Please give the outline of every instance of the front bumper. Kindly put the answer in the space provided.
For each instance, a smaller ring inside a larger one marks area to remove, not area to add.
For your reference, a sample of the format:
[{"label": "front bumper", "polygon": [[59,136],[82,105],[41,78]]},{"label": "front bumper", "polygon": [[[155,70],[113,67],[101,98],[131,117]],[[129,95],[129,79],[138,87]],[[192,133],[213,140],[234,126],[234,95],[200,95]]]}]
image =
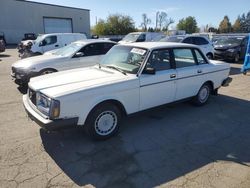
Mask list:
[{"label": "front bumper", "polygon": [[28,96],[29,95],[24,95],[23,98],[23,104],[26,112],[31,120],[36,122],[38,125],[47,130],[56,130],[64,128],[71,128],[76,127],[78,121],[78,117],[71,118],[65,119],[61,119],[51,120],[41,115],[33,109],[29,101]]},{"label": "front bumper", "polygon": [[27,84],[29,82],[30,78],[37,76],[41,75],[40,74],[39,72],[35,72],[31,71],[29,72],[19,71],[18,69],[14,69],[12,68],[11,76],[14,80],[16,84],[20,85]]},{"label": "front bumper", "polygon": [[223,51],[215,50],[215,58],[223,59],[228,60],[233,60],[235,57],[237,53],[236,51],[234,52]]}]

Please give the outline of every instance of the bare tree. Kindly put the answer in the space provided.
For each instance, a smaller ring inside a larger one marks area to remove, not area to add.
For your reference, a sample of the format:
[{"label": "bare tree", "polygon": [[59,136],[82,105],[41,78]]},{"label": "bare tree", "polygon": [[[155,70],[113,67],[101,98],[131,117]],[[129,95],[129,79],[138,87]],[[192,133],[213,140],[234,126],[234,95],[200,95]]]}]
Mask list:
[{"label": "bare tree", "polygon": [[175,22],[174,21],[172,18],[168,18],[168,16],[166,12],[158,12],[158,14],[156,14],[159,26],[159,30],[163,30],[167,31],[169,26],[170,25]]},{"label": "bare tree", "polygon": [[141,24],[141,26],[143,29],[143,30],[147,31],[148,29],[148,25],[151,24],[151,19],[146,16],[148,15],[144,13],[143,15],[142,13],[142,18],[143,20]]}]

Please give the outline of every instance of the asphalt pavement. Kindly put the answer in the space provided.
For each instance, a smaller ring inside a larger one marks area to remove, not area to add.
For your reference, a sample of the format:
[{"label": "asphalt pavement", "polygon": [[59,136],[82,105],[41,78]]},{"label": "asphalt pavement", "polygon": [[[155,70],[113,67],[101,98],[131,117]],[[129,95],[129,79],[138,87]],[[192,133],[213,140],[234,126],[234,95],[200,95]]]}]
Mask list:
[{"label": "asphalt pavement", "polygon": [[11,48],[0,54],[0,187],[40,188],[47,187],[125,187],[139,187],[146,188],[150,187],[193,188],[208,188],[213,187],[224,188],[250,188],[250,74],[245,76],[240,73],[241,64],[231,64],[231,76],[233,80],[229,87],[221,88],[218,96],[212,96],[208,104],[202,107],[194,107],[188,102],[168,105],[138,114],[124,119],[119,135],[106,141],[98,142],[91,140],[79,129],[73,129],[56,132],[45,132],[34,122],[28,119],[22,105],[22,90],[10,79],[10,65],[18,59],[17,49]]}]

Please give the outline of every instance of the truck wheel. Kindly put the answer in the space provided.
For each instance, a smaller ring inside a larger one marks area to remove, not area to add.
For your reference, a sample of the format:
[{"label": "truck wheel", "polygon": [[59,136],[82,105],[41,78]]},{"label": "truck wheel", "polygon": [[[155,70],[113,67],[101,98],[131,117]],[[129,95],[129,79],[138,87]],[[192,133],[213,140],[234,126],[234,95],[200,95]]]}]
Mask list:
[{"label": "truck wheel", "polygon": [[104,140],[109,138],[117,133],[119,128],[119,124],[121,117],[121,113],[119,109],[114,105],[110,103],[105,103],[97,106],[91,111],[86,121],[85,128],[86,131],[88,135],[94,139],[99,140]]},{"label": "truck wheel", "polygon": [[202,105],[206,104],[210,96],[211,90],[211,86],[207,83],[206,83],[202,85],[198,93],[193,99],[193,101],[192,101],[194,105],[198,106],[202,106]]}]

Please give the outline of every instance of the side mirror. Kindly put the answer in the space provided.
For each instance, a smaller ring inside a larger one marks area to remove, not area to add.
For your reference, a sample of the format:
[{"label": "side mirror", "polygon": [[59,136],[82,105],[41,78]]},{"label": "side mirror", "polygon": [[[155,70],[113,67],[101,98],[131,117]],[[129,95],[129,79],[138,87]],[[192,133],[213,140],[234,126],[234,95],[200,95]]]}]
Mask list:
[{"label": "side mirror", "polygon": [[40,42],[39,45],[40,46],[45,46],[46,45],[46,41],[44,40]]},{"label": "side mirror", "polygon": [[100,37],[97,35],[92,35],[91,38],[94,39],[98,39]]},{"label": "side mirror", "polygon": [[84,53],[82,52],[77,52],[74,57],[83,57],[84,55]]},{"label": "side mirror", "polygon": [[150,74],[154,75],[156,72],[155,68],[150,67],[146,67],[143,71],[142,73],[145,74]]},{"label": "side mirror", "polygon": [[43,42],[40,42],[39,44],[39,48],[41,46],[43,46]]}]

